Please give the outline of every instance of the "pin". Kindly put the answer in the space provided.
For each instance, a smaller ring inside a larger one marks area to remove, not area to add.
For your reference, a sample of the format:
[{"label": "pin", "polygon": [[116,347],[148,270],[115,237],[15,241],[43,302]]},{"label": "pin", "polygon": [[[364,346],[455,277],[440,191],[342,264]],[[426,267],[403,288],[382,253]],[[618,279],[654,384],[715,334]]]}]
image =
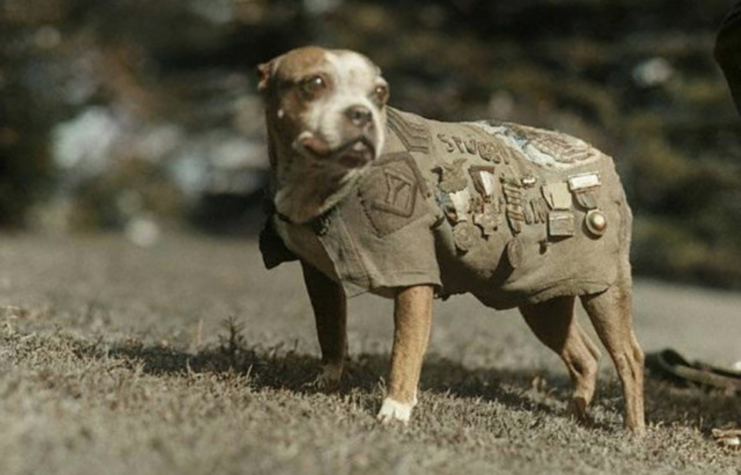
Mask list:
[{"label": "pin", "polygon": [[522,185],[527,188],[530,188],[536,185],[537,181],[537,178],[531,175],[530,175],[523,177],[521,180]]}]

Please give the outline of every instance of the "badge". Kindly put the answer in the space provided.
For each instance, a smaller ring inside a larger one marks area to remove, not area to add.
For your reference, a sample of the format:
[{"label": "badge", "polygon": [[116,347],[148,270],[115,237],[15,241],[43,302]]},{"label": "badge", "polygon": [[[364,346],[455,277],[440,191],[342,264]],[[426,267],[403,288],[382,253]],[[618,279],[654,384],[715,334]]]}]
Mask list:
[{"label": "badge", "polygon": [[497,230],[501,220],[501,216],[495,212],[494,206],[488,203],[484,203],[482,212],[480,213],[474,214],[473,219],[474,224],[480,228],[485,236],[491,235]]},{"label": "badge", "polygon": [[583,174],[575,175],[568,178],[568,185],[570,190],[574,192],[581,191],[601,186],[601,183],[598,172],[592,172]]},{"label": "badge", "polygon": [[542,198],[535,198],[530,201],[530,206],[532,210],[534,222],[537,223],[546,223],[548,218],[548,211],[546,201]]},{"label": "badge", "polygon": [[440,173],[440,182],[439,186],[441,190],[447,193],[454,193],[466,189],[468,185],[468,181],[465,176],[464,167],[467,161],[465,158],[454,159],[453,163],[445,163],[433,170]]},{"label": "badge", "polygon": [[453,210],[455,214],[453,221],[458,222],[468,221],[468,219],[471,209],[471,195],[467,188],[464,190],[449,194],[450,201],[453,206]]},{"label": "badge", "polygon": [[523,208],[523,212],[525,219],[526,224],[530,225],[534,223],[534,215],[532,211],[532,207],[531,207],[528,202],[526,205],[521,208]]},{"label": "badge", "polygon": [[566,237],[573,236],[575,232],[574,227],[574,214],[569,211],[551,211],[549,215],[548,232],[551,237]]},{"label": "badge", "polygon": [[522,204],[522,191],[520,187],[514,184],[505,182],[502,185],[506,203],[506,212],[508,221],[514,234],[517,234],[521,232],[523,224],[525,221],[525,216]]},{"label": "badge", "polygon": [[457,224],[453,229],[453,235],[456,248],[465,253],[474,247],[477,242],[477,236],[479,233],[478,229],[472,224],[466,221]]},{"label": "badge", "polygon": [[555,210],[569,210],[571,207],[572,199],[567,183],[554,183],[552,184],[544,185],[542,188],[542,194],[550,209]]},{"label": "badge", "polygon": [[511,267],[516,270],[521,264],[523,256],[522,247],[519,239],[515,237],[507,243],[506,250],[507,257]]},{"label": "badge", "polygon": [[496,163],[500,163],[501,161],[499,150],[500,147],[498,147],[493,143],[489,141],[480,141],[478,144],[478,151],[479,155],[483,160]]},{"label": "badge", "polygon": [[479,166],[474,166],[469,168],[469,175],[471,176],[475,189],[484,197],[486,201],[491,201],[496,195],[496,191],[498,183],[495,173],[495,167]]},{"label": "badge", "polygon": [[520,187],[511,183],[503,183],[502,186],[505,198],[507,204],[520,204],[522,199],[522,191]]},{"label": "badge", "polygon": [[584,174],[576,175],[569,177],[568,182],[569,188],[574,194],[575,199],[580,206],[585,209],[594,209],[598,207],[597,189],[602,185],[598,173],[593,172]]},{"label": "badge", "polygon": [[594,209],[598,207],[598,198],[596,193],[593,189],[589,191],[577,192],[575,194],[575,198],[580,207],[585,209],[590,210]]},{"label": "badge", "polygon": [[533,148],[539,153],[551,157],[555,162],[566,164],[572,164],[576,162],[581,162],[596,157],[594,149],[584,142],[578,139],[557,132],[541,130],[535,130],[531,128],[517,125],[510,124],[509,127],[515,134],[526,141],[525,148]]},{"label": "badge", "polygon": [[585,218],[585,222],[587,229],[593,236],[600,237],[606,232],[608,226],[607,217],[602,211],[598,210],[590,210],[587,214]]}]

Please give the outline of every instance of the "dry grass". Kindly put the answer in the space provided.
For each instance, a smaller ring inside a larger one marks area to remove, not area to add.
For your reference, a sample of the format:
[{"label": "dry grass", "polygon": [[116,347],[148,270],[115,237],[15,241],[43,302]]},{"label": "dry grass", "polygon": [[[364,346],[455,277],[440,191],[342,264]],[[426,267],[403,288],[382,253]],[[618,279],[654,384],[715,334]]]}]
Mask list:
[{"label": "dry grass", "polygon": [[[581,427],[564,414],[569,384],[557,360],[535,342],[518,319],[487,316],[488,311],[466,299],[439,307],[430,356],[425,364],[420,405],[409,426],[380,427],[373,418],[381,399],[387,360],[389,327],[388,304],[370,306],[364,298],[353,304],[350,340],[353,359],[339,395],[324,395],[309,385],[318,368],[307,303],[294,268],[281,269],[275,275],[262,272],[253,243],[173,239],[156,251],[142,251],[110,237],[64,242],[26,237],[0,240],[0,421],[0,474],[145,474],[268,473],[272,474],[419,473],[653,473],[740,474],[741,453],[720,450],[709,436],[712,428],[739,423],[738,397],[692,389],[677,389],[649,378],[647,392],[650,427],[647,437],[635,439],[620,430],[621,397],[612,370],[604,363],[591,427]],[[637,324],[651,342],[672,328],[649,318]]]}]

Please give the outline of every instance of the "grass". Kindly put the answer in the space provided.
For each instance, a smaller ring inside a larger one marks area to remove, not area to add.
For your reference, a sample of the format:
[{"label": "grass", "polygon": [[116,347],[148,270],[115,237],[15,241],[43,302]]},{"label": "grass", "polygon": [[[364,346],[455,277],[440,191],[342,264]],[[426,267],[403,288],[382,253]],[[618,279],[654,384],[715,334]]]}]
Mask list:
[{"label": "grass", "polygon": [[[611,367],[603,363],[591,428],[579,425],[565,414],[570,385],[559,363],[533,340],[516,319],[456,315],[468,319],[468,325],[457,325],[442,305],[423,376],[420,404],[409,426],[380,427],[374,417],[382,398],[388,355],[389,318],[382,319],[362,301],[356,305],[350,331],[352,360],[339,394],[324,395],[309,384],[318,370],[314,337],[296,269],[280,269],[278,277],[260,271],[253,243],[174,239],[156,251],[139,250],[113,238],[89,238],[67,242],[23,237],[0,241],[0,294],[0,474],[147,474],[268,473],[273,474],[570,473],[739,473],[739,452],[718,448],[709,436],[712,428],[739,424],[738,396],[670,386],[654,378],[647,379],[648,434],[639,440],[620,430],[622,401]],[[468,310],[467,300],[452,311]],[[640,324],[650,335],[652,325]]]}]

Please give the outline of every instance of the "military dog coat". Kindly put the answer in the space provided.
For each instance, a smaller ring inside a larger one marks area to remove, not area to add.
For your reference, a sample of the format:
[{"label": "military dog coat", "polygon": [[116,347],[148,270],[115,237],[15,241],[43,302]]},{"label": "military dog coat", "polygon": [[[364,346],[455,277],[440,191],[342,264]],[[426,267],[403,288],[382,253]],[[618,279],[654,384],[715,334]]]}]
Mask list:
[{"label": "military dog coat", "polygon": [[[349,297],[367,291],[390,297],[392,288],[426,284],[435,286],[440,297],[469,291],[486,305],[499,309],[540,302],[559,296],[591,294],[604,291],[615,282],[629,246],[631,215],[612,159],[578,139],[554,132],[501,122],[442,123],[388,108],[386,144],[382,156],[371,164],[352,191],[334,208],[308,225],[296,225],[275,214],[269,223],[288,249],[342,285]],[[269,268],[287,259],[270,253],[276,247],[262,241],[263,256]]]}]

